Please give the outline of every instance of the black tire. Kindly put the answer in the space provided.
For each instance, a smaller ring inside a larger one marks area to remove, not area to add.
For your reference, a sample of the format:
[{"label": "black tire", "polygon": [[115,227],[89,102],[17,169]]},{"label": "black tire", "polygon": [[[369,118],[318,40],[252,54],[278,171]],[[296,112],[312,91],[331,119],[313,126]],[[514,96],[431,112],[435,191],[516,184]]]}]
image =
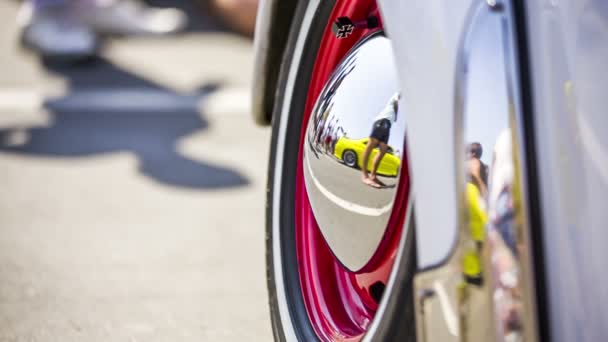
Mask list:
[{"label": "black tire", "polygon": [[[309,2],[300,2],[296,11],[285,55],[282,63],[273,113],[271,146],[269,167],[266,216],[266,253],[268,294],[273,334],[276,341],[319,341],[307,316],[299,279],[295,235],[295,210],[294,206],[296,173],[300,133],[308,86],[324,29],[336,0],[323,0],[317,8],[301,53],[300,63],[294,66],[292,62],[304,16],[309,10]],[[401,242],[401,254],[396,258],[394,280],[387,285],[384,298],[380,306],[383,311],[382,319],[377,319],[371,324],[374,331],[371,341],[416,341],[415,329],[413,293],[412,283],[416,262],[413,222],[411,216],[403,231],[412,232],[404,235]],[[288,78],[295,72],[295,81],[293,85],[293,95],[287,96]],[[289,117],[282,117],[284,106],[288,106]],[[280,260],[280,265],[275,265],[275,259]],[[274,236],[275,229],[280,236]]]},{"label": "black tire", "polygon": [[358,158],[357,153],[352,150],[345,150],[342,155],[342,159],[345,164],[346,165],[353,168],[356,168],[358,164]]}]

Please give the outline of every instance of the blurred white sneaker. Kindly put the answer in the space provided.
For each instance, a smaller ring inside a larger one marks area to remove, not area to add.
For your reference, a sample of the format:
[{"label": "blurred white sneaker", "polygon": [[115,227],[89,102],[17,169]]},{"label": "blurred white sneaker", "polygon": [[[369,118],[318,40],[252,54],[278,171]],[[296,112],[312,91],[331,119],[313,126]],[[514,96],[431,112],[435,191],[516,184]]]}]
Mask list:
[{"label": "blurred white sneaker", "polygon": [[170,8],[153,8],[137,0],[116,0],[118,1],[99,2],[95,5],[88,8],[80,10],[80,15],[81,19],[97,32],[107,34],[130,35],[159,35],[177,32],[183,29],[187,23],[186,15],[181,10]]},{"label": "blurred white sneaker", "polygon": [[96,54],[98,43],[97,35],[92,29],[77,20],[70,14],[68,9],[61,6],[54,6],[39,8],[34,8],[30,2],[26,2],[22,7],[18,16],[18,22],[22,28],[21,35],[22,43],[27,47],[35,51],[44,57],[55,58],[77,59],[90,57]]}]

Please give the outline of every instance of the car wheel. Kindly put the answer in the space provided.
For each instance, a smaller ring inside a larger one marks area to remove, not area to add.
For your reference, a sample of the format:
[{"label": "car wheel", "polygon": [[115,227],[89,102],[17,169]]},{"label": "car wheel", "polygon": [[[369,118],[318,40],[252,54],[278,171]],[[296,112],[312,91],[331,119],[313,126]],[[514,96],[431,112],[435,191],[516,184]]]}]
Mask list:
[{"label": "car wheel", "polygon": [[[378,16],[376,2],[369,0],[299,2],[281,70],[273,119],[267,202],[267,274],[270,309],[274,336],[276,341],[416,341],[412,282],[416,261],[413,212],[407,163],[404,157],[398,183],[393,192],[376,190],[361,183],[360,174],[315,149],[315,144],[322,144],[332,124],[330,118],[321,114],[346,93],[340,84],[356,84],[351,78],[364,68],[349,62],[366,60],[388,66],[386,59],[376,59],[367,44],[387,45],[388,40],[379,28],[352,29],[343,25],[332,31],[332,26],[340,17],[363,18]],[[372,248],[365,245],[369,239],[357,228],[375,229],[377,240]],[[373,207],[361,202],[375,196],[386,202],[380,207]],[[332,236],[332,221],[343,221]],[[359,130],[368,134],[369,128],[367,121]],[[336,36],[341,31],[351,33],[340,39]],[[349,247],[357,256],[349,258]],[[348,195],[350,190],[362,196]],[[385,95],[377,100],[386,103]],[[355,134],[354,125],[348,133]],[[372,225],[361,227],[366,221]]]},{"label": "car wheel", "polygon": [[350,167],[354,167],[353,168],[357,166],[357,155],[354,151],[350,150],[348,150],[343,153],[342,158],[345,164]]}]

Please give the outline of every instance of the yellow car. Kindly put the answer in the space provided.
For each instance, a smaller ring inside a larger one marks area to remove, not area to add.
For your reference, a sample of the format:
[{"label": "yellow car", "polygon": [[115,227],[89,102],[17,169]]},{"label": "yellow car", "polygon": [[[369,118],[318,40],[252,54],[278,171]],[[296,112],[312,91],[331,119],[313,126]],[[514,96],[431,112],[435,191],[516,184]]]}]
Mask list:
[{"label": "yellow car", "polygon": [[[357,139],[355,140],[342,137],[338,139],[335,145],[334,152],[334,156],[343,161],[346,166],[362,168],[363,153],[370,138]],[[389,146],[389,149],[382,159],[376,174],[386,176],[397,176],[401,162],[400,158],[393,154],[393,148]],[[368,164],[368,171],[371,171],[373,161],[379,150],[376,146],[373,150],[370,156]]]}]

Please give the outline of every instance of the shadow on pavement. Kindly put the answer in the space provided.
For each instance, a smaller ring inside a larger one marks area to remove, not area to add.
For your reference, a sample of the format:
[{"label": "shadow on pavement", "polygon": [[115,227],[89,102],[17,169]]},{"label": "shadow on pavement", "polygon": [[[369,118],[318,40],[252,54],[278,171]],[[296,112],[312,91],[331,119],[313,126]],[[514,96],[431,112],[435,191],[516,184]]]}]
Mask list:
[{"label": "shadow on pavement", "polygon": [[242,186],[250,183],[245,177],[233,169],[186,158],[176,150],[177,140],[208,127],[208,123],[197,110],[199,101],[217,88],[217,85],[206,85],[194,94],[179,94],[133,75],[100,58],[91,65],[71,66],[47,65],[48,69],[62,76],[69,81],[71,91],[65,97],[46,101],[44,106],[51,114],[51,126],[27,129],[25,143],[13,146],[9,144],[11,134],[20,128],[0,128],[0,151],[23,154],[55,157],[83,157],[112,152],[129,151],[135,153],[139,160],[139,169],[141,173],[163,184],[185,188],[208,189]]}]

